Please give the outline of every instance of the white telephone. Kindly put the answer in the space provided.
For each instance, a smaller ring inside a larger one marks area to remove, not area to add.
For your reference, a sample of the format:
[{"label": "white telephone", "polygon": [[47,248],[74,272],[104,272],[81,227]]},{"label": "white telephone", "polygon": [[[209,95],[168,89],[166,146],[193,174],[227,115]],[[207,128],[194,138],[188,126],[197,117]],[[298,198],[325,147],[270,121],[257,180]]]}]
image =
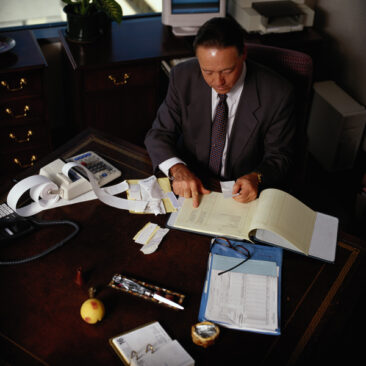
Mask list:
[{"label": "white telephone", "polygon": [[[42,168],[40,170],[39,174],[47,177],[60,187],[60,196],[66,200],[70,200],[78,196],[91,190],[92,188],[88,180],[83,176],[83,172],[76,167],[69,170],[68,177],[62,173],[62,168],[65,164],[65,160],[57,159],[56,160]],[[88,150],[88,152],[75,156],[66,160],[66,162],[74,162],[79,163],[88,169],[94,176],[100,187],[121,176],[121,171],[116,168],[94,152]]]}]

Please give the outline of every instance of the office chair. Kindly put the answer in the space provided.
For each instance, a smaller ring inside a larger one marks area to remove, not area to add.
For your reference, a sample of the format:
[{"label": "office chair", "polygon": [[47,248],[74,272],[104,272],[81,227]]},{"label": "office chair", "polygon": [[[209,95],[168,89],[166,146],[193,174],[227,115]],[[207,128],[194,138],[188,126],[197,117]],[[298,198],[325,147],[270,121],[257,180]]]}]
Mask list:
[{"label": "office chair", "polygon": [[291,187],[296,187],[302,182],[306,172],[307,154],[307,125],[310,106],[313,77],[313,63],[312,58],[308,55],[299,51],[258,44],[247,43],[248,58],[269,68],[275,71],[284,77],[292,83],[295,89],[295,108],[296,118],[298,126],[296,134],[296,157],[295,169],[293,172],[290,183]]}]

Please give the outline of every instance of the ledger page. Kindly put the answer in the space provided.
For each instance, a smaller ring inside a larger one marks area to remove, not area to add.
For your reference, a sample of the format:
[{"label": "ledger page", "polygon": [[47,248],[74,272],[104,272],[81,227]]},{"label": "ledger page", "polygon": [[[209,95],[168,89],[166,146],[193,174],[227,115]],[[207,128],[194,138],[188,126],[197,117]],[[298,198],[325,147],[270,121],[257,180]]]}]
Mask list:
[{"label": "ledger page", "polygon": [[231,328],[269,332],[275,332],[278,327],[278,277],[233,272],[228,272],[222,275],[218,275],[219,270],[212,269],[209,288],[209,293],[205,315],[205,318]]},{"label": "ledger page", "polygon": [[[276,233],[273,243],[281,246],[308,254],[313,233],[317,213],[289,194],[280,190],[274,189],[267,189],[262,191],[258,201],[257,209],[251,221],[249,230],[260,229],[266,230],[268,235],[266,240],[271,242],[271,232]],[[282,242],[279,237],[285,239]]]},{"label": "ledger page", "polygon": [[181,209],[178,213],[174,225],[175,227],[187,230],[205,233],[212,235],[230,237],[240,239],[249,239],[248,232],[250,221],[256,206],[257,201],[244,204],[237,202],[232,198],[224,198],[222,193],[212,192],[209,194],[201,196],[201,200],[198,208],[193,208],[192,199],[185,199]]}]

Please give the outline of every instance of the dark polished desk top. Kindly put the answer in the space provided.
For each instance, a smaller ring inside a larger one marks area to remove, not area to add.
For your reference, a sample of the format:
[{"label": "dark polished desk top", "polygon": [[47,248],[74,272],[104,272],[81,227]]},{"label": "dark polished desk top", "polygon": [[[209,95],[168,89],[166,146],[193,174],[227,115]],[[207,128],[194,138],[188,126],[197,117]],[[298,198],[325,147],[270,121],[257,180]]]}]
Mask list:
[{"label": "dark polished desk top", "polygon": [[0,33],[2,37],[6,37],[13,38],[16,43],[16,47],[12,51],[1,54],[0,61],[0,72],[3,73],[26,71],[32,69],[44,68],[47,64],[42,54],[38,44],[32,32],[28,30],[18,30],[20,31],[4,32]]},{"label": "dark polished desk top", "polygon": [[[360,281],[365,278],[365,252],[356,242],[344,236],[340,237],[335,264],[330,264],[288,252],[284,253],[281,318],[282,336],[272,336],[222,329],[216,344],[206,349],[201,348],[192,343],[189,330],[197,320],[207,261],[210,238],[185,232],[170,230],[157,251],[145,256],[131,238],[149,221],[164,226],[168,216],[138,215],[115,209],[96,200],[45,211],[37,216],[45,220],[68,219],[79,223],[81,229],[78,235],[62,247],[42,258],[26,264],[0,267],[1,310],[0,315],[0,361],[5,360],[12,365],[120,365],[121,361],[108,343],[108,338],[151,321],[159,321],[173,339],[177,339],[196,361],[196,365],[238,364],[239,360],[259,364],[299,364],[328,357],[333,345],[332,340],[358,296]],[[23,176],[37,172],[39,167],[59,156],[67,157],[83,151],[94,150],[119,167],[123,173],[123,179],[143,178],[152,174],[150,161],[145,151],[126,142],[106,137],[95,131],[89,129],[39,163]],[[186,294],[185,311],[177,311],[119,292],[107,286],[114,273],[121,273]],[[5,247],[0,248],[0,260],[22,257],[38,252],[56,242],[69,232],[67,226],[40,230]],[[107,311],[103,321],[95,325],[86,324],[80,317],[80,306],[87,297],[90,285],[97,287],[97,297],[104,302]],[[86,278],[81,288],[74,283],[76,271],[80,265],[83,269]],[[3,199],[8,191],[3,191]]]},{"label": "dark polished desk top", "polygon": [[79,44],[68,41],[63,30],[59,32],[60,39],[67,54],[74,70],[80,68],[96,68],[101,66],[105,67],[116,62],[125,62],[145,61],[153,59],[166,59],[191,56],[193,51],[192,44],[192,37],[175,37],[170,28],[161,24],[161,16],[153,16],[149,17],[137,17],[123,20],[120,24],[112,22],[112,31],[104,37],[91,44]]},{"label": "dark polished desk top", "polygon": [[[70,42],[65,37],[65,29],[59,30],[59,36],[74,70],[81,68],[96,68],[119,62],[132,62],[155,59],[160,60],[193,56],[193,36],[185,37],[179,37],[172,34],[171,27],[162,24],[160,15],[156,14],[152,16],[132,17],[126,18],[119,24],[113,22],[111,33],[91,44],[81,44]],[[257,43],[298,50],[309,54],[315,59],[319,56],[318,54],[324,46],[325,37],[312,27],[307,27],[303,31],[261,35],[257,33],[245,33],[245,43]]]}]

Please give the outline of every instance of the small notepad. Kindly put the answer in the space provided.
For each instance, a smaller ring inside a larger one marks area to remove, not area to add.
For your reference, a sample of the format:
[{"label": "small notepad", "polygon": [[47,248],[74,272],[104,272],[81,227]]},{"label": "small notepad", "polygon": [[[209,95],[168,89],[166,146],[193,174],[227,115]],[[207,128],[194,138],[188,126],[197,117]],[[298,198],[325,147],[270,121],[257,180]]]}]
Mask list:
[{"label": "small notepad", "polygon": [[172,340],[171,338],[162,327],[159,322],[153,322],[125,333],[119,335],[110,339],[109,341],[114,350],[115,350],[125,365],[130,366],[162,366],[166,365],[173,366],[192,366],[196,363],[180,344],[177,340]]}]

